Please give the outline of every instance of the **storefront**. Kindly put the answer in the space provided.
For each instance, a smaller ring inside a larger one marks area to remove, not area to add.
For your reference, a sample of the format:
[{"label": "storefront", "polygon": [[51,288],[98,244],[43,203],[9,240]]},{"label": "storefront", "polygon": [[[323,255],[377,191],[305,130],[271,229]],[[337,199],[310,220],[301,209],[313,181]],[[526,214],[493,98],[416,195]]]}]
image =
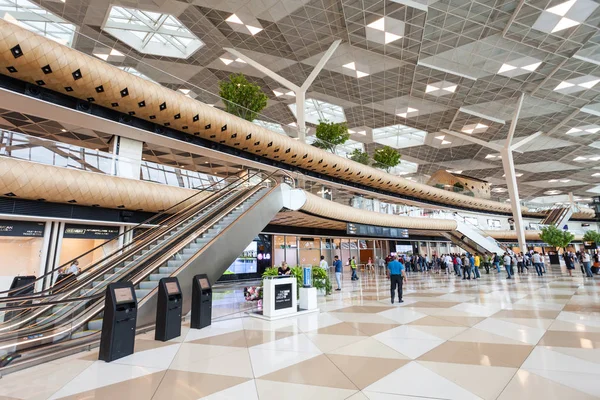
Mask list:
[{"label": "storefront", "polygon": [[43,259],[45,222],[15,221],[2,220],[0,223],[0,290],[6,290],[10,287],[13,277],[21,275],[38,275]]},{"label": "storefront", "polygon": [[259,234],[245,249],[224,273],[219,281],[225,281],[260,278],[267,267],[268,268],[272,266],[272,235],[264,234]]},{"label": "storefront", "polygon": [[63,265],[77,258],[81,268],[91,264],[103,258],[119,248],[119,240],[111,240],[118,236],[120,232],[120,226],[105,226],[66,224],[60,249],[59,265]]}]

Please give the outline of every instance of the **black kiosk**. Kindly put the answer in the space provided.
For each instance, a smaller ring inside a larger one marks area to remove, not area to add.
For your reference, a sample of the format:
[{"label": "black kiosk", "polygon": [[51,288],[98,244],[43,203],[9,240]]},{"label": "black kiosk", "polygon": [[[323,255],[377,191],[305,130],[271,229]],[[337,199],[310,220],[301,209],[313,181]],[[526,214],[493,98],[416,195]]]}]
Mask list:
[{"label": "black kiosk", "polygon": [[212,290],[210,282],[206,274],[195,275],[193,279],[191,315],[191,328],[196,329],[200,329],[211,325],[212,311]]},{"label": "black kiosk", "polygon": [[173,277],[163,278],[159,281],[157,307],[155,335],[155,340],[166,341],[181,336],[182,304],[183,306],[182,293],[177,278]]},{"label": "black kiosk", "polygon": [[133,354],[134,348],[136,330],[137,312],[137,301],[134,288],[132,282],[116,282],[118,283],[109,284],[106,291],[104,313],[99,352],[99,359],[108,362]]}]

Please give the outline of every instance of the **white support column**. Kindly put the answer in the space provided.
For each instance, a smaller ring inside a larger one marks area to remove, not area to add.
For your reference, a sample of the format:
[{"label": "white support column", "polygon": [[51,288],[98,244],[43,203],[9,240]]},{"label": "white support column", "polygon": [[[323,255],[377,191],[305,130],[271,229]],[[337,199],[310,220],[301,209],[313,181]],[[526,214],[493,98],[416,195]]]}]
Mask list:
[{"label": "white support column", "polygon": [[307,91],[327,62],[331,57],[341,42],[341,38],[332,43],[330,47],[324,54],[304,83],[299,87],[266,67],[235,49],[231,48],[224,48],[226,51],[243,60],[248,64],[275,80],[295,93],[296,99],[296,113],[298,133],[298,140],[305,142],[306,131],[305,110],[304,104]]},{"label": "white support column", "polygon": [[305,91],[301,91],[296,93],[296,113],[298,133],[298,140],[301,142],[305,142],[306,131],[305,108]]},{"label": "white support column", "polygon": [[112,151],[113,157],[112,174],[121,177],[139,180],[142,160],[143,143],[139,141],[115,135],[112,139]]},{"label": "white support column", "polygon": [[513,158],[512,150],[514,134],[524,99],[524,94],[520,95],[511,123],[505,145],[501,152],[506,181],[510,199],[513,216],[519,247],[523,253],[527,252],[526,242],[519,195]]}]

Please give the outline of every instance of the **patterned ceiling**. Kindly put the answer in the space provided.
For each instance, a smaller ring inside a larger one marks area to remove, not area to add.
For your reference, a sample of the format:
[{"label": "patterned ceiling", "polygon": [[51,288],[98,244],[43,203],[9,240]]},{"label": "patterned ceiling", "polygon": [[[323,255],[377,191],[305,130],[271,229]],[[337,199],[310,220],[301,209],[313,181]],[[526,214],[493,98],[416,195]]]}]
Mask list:
[{"label": "patterned ceiling", "polygon": [[[295,103],[292,96],[276,96],[282,85],[246,64],[237,61],[226,63],[222,59],[234,59],[224,48],[234,48],[259,61],[297,85],[301,85],[321,56],[336,39],[342,39],[342,44],[311,86],[307,97],[342,106],[350,128],[367,132],[360,139],[370,152],[380,145],[373,143],[372,129],[401,124],[428,132],[424,143],[400,148],[403,158],[420,165],[415,178],[423,180],[438,169],[460,170],[463,174],[490,181],[495,187],[504,188],[502,162],[490,149],[449,136],[439,141],[440,130],[471,131],[471,136],[499,144],[507,135],[516,102],[521,93],[526,94],[515,136],[521,138],[542,130],[543,135],[522,148],[515,158],[521,197],[530,199],[539,196],[556,184],[561,192],[587,198],[600,193],[600,176],[594,176],[600,156],[600,3],[590,0],[439,0],[136,0],[124,2],[103,0],[32,0],[37,4],[78,27],[72,47],[88,54],[108,53],[107,49],[119,50],[105,60],[111,64],[132,67],[153,80],[175,90],[190,90],[189,95],[207,103],[219,106],[218,82],[234,72],[244,72],[269,95],[269,103],[261,119],[286,125],[296,121],[288,105]],[[117,4],[146,11],[171,14],[205,44],[186,59],[163,57],[141,53],[102,30],[111,6]],[[356,71],[343,66],[355,62]],[[233,13],[243,23],[231,22]],[[506,192],[496,192],[499,197],[507,197]],[[418,110],[406,113],[407,108]]]}]

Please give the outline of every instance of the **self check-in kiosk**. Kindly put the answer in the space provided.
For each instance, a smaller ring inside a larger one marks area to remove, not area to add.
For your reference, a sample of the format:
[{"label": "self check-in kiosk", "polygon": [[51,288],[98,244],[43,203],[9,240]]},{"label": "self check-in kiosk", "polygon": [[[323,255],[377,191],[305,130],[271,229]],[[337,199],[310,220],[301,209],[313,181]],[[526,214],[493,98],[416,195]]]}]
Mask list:
[{"label": "self check-in kiosk", "polygon": [[181,335],[182,309],[183,302],[182,293],[178,280],[174,277],[163,278],[159,281],[157,307],[155,335],[155,340],[166,341],[177,337]]},{"label": "self check-in kiosk", "polygon": [[191,328],[196,329],[200,329],[211,325],[212,311],[212,287],[206,274],[195,275],[193,279],[191,313]]},{"label": "self check-in kiosk", "polygon": [[119,282],[108,285],[105,298],[105,305],[99,352],[99,359],[108,362],[133,354],[134,349],[137,315],[137,301],[134,288],[132,282]]}]

